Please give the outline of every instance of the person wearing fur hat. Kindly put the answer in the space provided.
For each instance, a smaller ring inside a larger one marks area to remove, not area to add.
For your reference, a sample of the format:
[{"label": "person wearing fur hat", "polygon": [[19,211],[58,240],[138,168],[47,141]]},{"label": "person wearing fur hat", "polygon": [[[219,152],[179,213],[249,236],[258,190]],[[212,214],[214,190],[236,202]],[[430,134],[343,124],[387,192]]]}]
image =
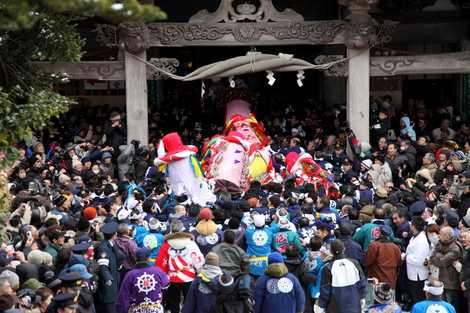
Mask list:
[{"label": "person wearing fur hat", "polygon": [[181,295],[186,296],[192,281],[196,278],[196,272],[204,263],[204,257],[194,240],[192,234],[176,231],[165,236],[165,241],[161,247],[156,262],[156,266],[160,268],[169,276],[170,282],[170,286],[166,294],[168,309],[173,313],[180,313],[180,301]]},{"label": "person wearing fur hat", "polygon": [[257,280],[254,292],[255,304],[255,313],[296,313],[304,311],[305,303],[305,295],[302,287],[298,279],[291,273],[289,273],[282,256],[280,253],[274,252],[269,255],[268,260],[268,266],[265,274]]},{"label": "person wearing fur hat", "polygon": [[160,268],[151,266],[147,261],[149,259],[151,252],[148,248],[144,247],[138,249],[136,253],[136,264],[134,269],[128,272],[121,285],[116,303],[116,308],[118,313],[132,313],[137,312],[141,313],[164,312],[162,301],[163,296],[162,291],[168,288],[170,283],[167,276]]},{"label": "person wearing fur hat", "polygon": [[182,313],[198,313],[213,312],[216,302],[219,276],[223,274],[219,266],[219,257],[213,252],[209,252],[206,256],[204,265],[199,269],[197,276],[192,283],[186,296],[182,310]]},{"label": "person wearing fur hat", "polygon": [[222,230],[218,229],[217,225],[213,220],[214,216],[210,208],[203,208],[199,213],[199,221],[196,225],[195,230],[192,231],[195,241],[198,245],[202,253],[205,255],[215,246],[221,241],[222,235]]}]

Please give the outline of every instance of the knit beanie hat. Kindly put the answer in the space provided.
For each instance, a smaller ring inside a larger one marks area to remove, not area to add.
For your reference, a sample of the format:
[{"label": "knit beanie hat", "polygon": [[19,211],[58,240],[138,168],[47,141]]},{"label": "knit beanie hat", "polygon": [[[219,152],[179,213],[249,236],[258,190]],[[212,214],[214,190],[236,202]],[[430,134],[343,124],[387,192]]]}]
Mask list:
[{"label": "knit beanie hat", "polygon": [[366,159],[362,161],[361,164],[362,165],[368,170],[372,167],[372,160],[368,159]]},{"label": "knit beanie hat", "polygon": [[210,252],[206,255],[205,260],[205,264],[208,265],[219,266],[219,258],[217,254],[213,252]]},{"label": "knit beanie hat", "polygon": [[380,304],[384,304],[389,303],[392,299],[391,289],[389,285],[386,283],[378,283],[374,288],[374,300]]},{"label": "knit beanie hat", "polygon": [[284,261],[283,257],[280,253],[276,252],[272,252],[268,257],[268,264],[279,263],[284,263]]},{"label": "knit beanie hat", "polygon": [[86,219],[90,221],[95,219],[97,215],[97,210],[93,207],[88,207],[83,210],[83,215]]},{"label": "knit beanie hat", "polygon": [[44,287],[44,285],[39,281],[36,279],[32,278],[28,280],[23,284],[23,288],[27,288],[32,290],[36,292],[37,289]]},{"label": "knit beanie hat", "polygon": [[199,218],[202,220],[212,220],[214,217],[211,209],[207,208],[204,208],[200,210],[199,214]]}]

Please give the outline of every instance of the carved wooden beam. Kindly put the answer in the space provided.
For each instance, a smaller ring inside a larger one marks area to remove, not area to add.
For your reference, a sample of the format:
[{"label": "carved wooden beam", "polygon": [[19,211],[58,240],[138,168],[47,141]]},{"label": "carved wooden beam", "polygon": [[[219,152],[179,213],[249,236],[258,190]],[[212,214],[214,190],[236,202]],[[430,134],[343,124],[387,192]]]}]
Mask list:
[{"label": "carved wooden beam", "polygon": [[[370,76],[374,77],[419,74],[449,74],[470,73],[470,51],[463,52],[436,54],[408,56],[391,56],[371,57],[370,68]],[[348,75],[348,67],[347,62],[339,63],[324,71],[325,75],[330,76],[337,76],[339,77]],[[343,55],[320,55],[314,61],[319,64],[331,62],[343,58]]]},{"label": "carved wooden beam", "polygon": [[237,46],[266,45],[298,45],[335,44],[344,43],[343,34],[345,22],[337,20],[330,21],[304,22],[268,22],[232,23],[202,24],[176,23],[156,23],[148,24],[150,40],[150,46]]},{"label": "carved wooden beam", "polygon": [[[50,73],[61,73],[71,79],[110,80],[125,80],[125,68],[124,61],[88,61],[84,62],[59,62],[55,63],[49,62],[34,62],[35,65],[45,72]],[[151,58],[149,62],[171,73],[175,73],[177,68],[179,65],[179,60],[172,58]],[[165,76],[149,67],[147,68],[147,79],[153,80],[166,79]]]},{"label": "carved wooden beam", "polygon": [[388,76],[399,75],[422,74],[449,74],[470,73],[470,52],[459,52],[455,53],[450,53],[423,55],[411,56],[395,56],[373,57],[371,59],[371,76]]},{"label": "carved wooden beam", "polygon": [[[327,20],[329,21],[295,22],[257,22],[235,23],[151,23],[147,24],[148,46],[159,47],[204,46],[246,46],[304,45],[333,44],[344,44],[344,32],[346,22],[339,20]],[[107,46],[118,46],[118,27],[111,25],[97,25],[97,41]]]}]

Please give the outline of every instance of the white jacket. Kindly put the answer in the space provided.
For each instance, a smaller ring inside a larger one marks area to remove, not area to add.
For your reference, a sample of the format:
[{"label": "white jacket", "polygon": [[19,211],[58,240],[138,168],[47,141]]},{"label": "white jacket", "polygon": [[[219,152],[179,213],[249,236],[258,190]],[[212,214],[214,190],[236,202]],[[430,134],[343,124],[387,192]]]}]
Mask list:
[{"label": "white jacket", "polygon": [[407,275],[409,280],[414,281],[418,281],[427,280],[429,272],[427,266],[424,265],[425,260],[430,257],[430,247],[424,231],[421,231],[416,237],[412,237],[406,250],[406,257]]}]

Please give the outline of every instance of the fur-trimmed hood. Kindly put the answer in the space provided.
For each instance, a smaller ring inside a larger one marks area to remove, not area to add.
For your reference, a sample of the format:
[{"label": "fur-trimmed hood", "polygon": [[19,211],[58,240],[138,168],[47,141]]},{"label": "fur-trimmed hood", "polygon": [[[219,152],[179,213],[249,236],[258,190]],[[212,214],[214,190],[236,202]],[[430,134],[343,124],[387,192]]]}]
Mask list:
[{"label": "fur-trimmed hood", "polygon": [[281,277],[285,276],[288,272],[288,270],[285,264],[283,263],[271,263],[273,264],[269,264],[267,270],[266,269],[266,274],[272,277]]},{"label": "fur-trimmed hood", "polygon": [[175,232],[177,233],[172,233],[165,236],[165,239],[171,247],[178,250],[182,249],[188,245],[194,238],[191,234],[182,232]]},{"label": "fur-trimmed hood", "polygon": [[165,238],[166,242],[167,241],[174,239],[182,239],[187,238],[193,240],[193,235],[189,233],[183,232],[174,232],[176,233],[171,233],[166,235]]}]

